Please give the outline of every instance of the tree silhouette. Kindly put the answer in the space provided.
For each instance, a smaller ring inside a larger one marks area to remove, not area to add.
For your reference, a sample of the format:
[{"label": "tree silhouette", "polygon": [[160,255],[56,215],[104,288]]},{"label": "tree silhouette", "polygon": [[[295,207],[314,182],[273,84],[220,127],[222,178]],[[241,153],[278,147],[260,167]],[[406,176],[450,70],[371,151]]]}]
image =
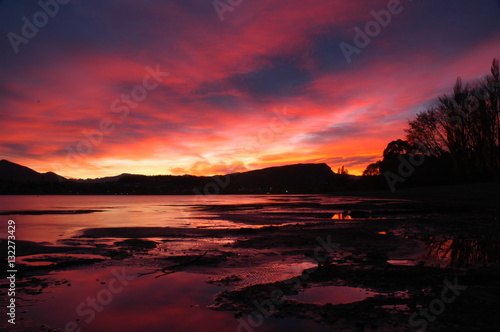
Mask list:
[{"label": "tree silhouette", "polygon": [[399,139],[389,143],[383,153],[383,157],[386,158],[392,158],[396,157],[396,158],[400,155],[406,155],[411,153],[413,149],[410,144],[406,141]]},{"label": "tree silhouette", "polygon": [[[425,155],[443,159],[450,158],[457,176],[468,179],[485,178],[498,178],[500,166],[500,114],[499,107],[500,85],[500,72],[498,59],[494,59],[491,68],[491,74],[472,84],[464,85],[459,77],[453,88],[452,94],[439,97],[435,106],[418,114],[414,120],[409,121],[409,128],[405,130],[408,143],[413,149]],[[386,149],[388,155],[403,151],[407,148],[399,140],[390,143],[395,143]],[[386,150],[383,155],[386,157]]]},{"label": "tree silhouette", "polygon": [[340,175],[348,175],[349,173],[347,169],[347,167],[346,169],[343,165],[341,168],[338,168],[338,172],[336,172]]},{"label": "tree silhouette", "polygon": [[382,161],[377,161],[377,162],[370,164],[369,164],[363,172],[362,176],[377,176],[382,174],[380,168]]}]

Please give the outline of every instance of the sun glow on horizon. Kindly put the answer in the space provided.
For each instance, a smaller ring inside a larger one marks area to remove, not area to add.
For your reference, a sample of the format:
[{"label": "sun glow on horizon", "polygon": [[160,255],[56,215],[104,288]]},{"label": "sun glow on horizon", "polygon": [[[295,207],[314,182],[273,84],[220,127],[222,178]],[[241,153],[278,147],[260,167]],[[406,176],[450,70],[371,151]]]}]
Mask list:
[{"label": "sun glow on horizon", "polygon": [[[457,75],[466,83],[488,73],[491,58],[500,56],[500,27],[494,24],[499,7],[493,2],[463,4],[451,12],[447,4],[423,3],[409,5],[348,62],[339,45],[343,42],[354,43],[356,28],[372,20],[371,11],[386,8],[387,1],[373,0],[357,3],[338,1],[318,1],[313,4],[295,0],[277,0],[272,3],[258,0],[244,6],[239,6],[221,22],[211,3],[167,1],[140,8],[133,4],[91,2],[84,4],[70,3],[29,44],[20,44],[18,53],[13,52],[8,38],[0,39],[0,113],[4,128],[14,128],[0,138],[0,157],[42,172],[51,171],[70,178],[96,178],[126,173],[147,175],[170,174],[213,175],[301,163],[327,163],[335,173],[343,165],[352,175],[361,175],[367,165],[382,158],[382,152],[390,141],[404,137],[404,128],[417,111],[430,106],[435,98],[452,87]],[[8,10],[0,13],[3,31],[18,31],[20,20]],[[40,10],[36,3],[21,6],[16,1],[1,4],[22,16],[25,10]],[[463,15],[463,23],[456,22],[457,15]],[[453,25],[445,18],[453,14]]]}]

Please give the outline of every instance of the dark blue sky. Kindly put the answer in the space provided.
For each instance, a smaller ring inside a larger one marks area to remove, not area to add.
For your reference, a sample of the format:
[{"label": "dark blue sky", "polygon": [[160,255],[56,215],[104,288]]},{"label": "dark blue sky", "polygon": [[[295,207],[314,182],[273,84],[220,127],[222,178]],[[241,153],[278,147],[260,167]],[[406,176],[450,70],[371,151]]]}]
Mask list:
[{"label": "dark blue sky", "polygon": [[[492,59],[500,56],[500,1],[484,0],[401,1],[386,27],[376,23],[373,13],[383,13],[394,0],[346,1],[251,0],[221,13],[207,0],[120,1],[74,0],[44,10],[37,1],[0,0],[0,120],[10,132],[0,138],[0,157],[31,166],[40,171],[56,171],[66,176],[83,177],[111,175],[122,172],[156,174],[173,173],[209,174],[302,162],[326,162],[334,169],[345,164],[354,173],[360,173],[368,163],[377,160],[388,142],[403,136],[407,121],[419,111],[431,105],[437,96],[450,90],[458,75],[468,82],[487,74]],[[356,47],[356,27],[363,31],[368,27],[374,28],[367,47]],[[152,71],[159,70],[161,79],[150,89],[144,90],[144,80]],[[148,94],[128,104],[122,102],[122,97],[143,90]],[[109,122],[113,130],[103,130],[102,121]],[[341,45],[350,45],[352,53],[346,54]]]}]

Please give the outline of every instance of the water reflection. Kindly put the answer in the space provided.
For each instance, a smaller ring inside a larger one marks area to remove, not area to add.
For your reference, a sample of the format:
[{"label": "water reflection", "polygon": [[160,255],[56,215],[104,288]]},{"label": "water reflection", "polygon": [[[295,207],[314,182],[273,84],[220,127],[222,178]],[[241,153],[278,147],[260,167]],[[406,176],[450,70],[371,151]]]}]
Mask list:
[{"label": "water reflection", "polygon": [[[309,222],[313,216],[324,213],[330,216],[333,210],[341,211],[357,204],[369,204],[374,205],[391,202],[357,197],[337,197],[317,195],[312,196],[296,195],[275,196],[271,195],[228,195],[206,196],[202,195],[168,196],[43,196],[12,196],[6,195],[0,201],[0,213],[5,213],[7,218],[13,219],[20,223],[19,230],[16,230],[16,237],[27,241],[56,243],[59,239],[66,239],[79,235],[82,229],[104,227],[167,227],[190,228],[224,228],[257,227],[271,224],[282,225],[291,222]],[[365,218],[363,211],[345,211],[346,215],[338,219]],[[64,214],[70,211],[85,211],[94,213]],[[7,211],[21,211],[21,215],[12,215]],[[337,209],[333,206],[342,206]]]},{"label": "water reflection", "polygon": [[333,219],[345,220],[356,219],[371,219],[374,217],[372,216],[373,212],[371,211],[366,211],[356,210],[350,211],[346,210],[341,213],[335,213],[332,218]]},{"label": "water reflection", "polygon": [[292,298],[302,302],[324,304],[330,303],[334,305],[339,304],[345,304],[364,300],[369,297],[377,295],[377,293],[361,288],[342,286],[327,286],[323,287],[315,287],[306,289],[301,291],[295,295],[288,295],[284,298]]},{"label": "water reflection", "polygon": [[417,260],[407,259],[389,259],[391,260],[387,260],[387,264],[388,263],[392,265],[405,266],[414,266],[418,265],[419,262]]},{"label": "water reflection", "polygon": [[498,263],[500,262],[500,243],[493,241],[476,240],[454,239],[448,239],[450,240],[432,241],[427,243],[426,247],[428,252],[419,259],[426,261],[430,265],[443,267],[460,268],[469,266],[475,264]]},{"label": "water reflection", "polygon": [[[139,331],[178,331],[182,332],[197,331],[217,332],[224,331],[237,331],[238,323],[232,312],[214,311],[206,307],[213,303],[214,294],[229,288],[206,284],[207,276],[183,272],[172,273],[162,278],[154,278],[148,275],[139,277],[139,273],[146,272],[143,268],[126,267],[123,273],[121,266],[113,268],[76,270],[53,273],[52,277],[57,279],[72,280],[65,286],[52,286],[39,296],[42,302],[30,307],[21,317],[23,323],[43,322],[47,326],[52,326],[56,330],[75,331],[66,327],[76,326],[83,331],[105,332],[110,331],[132,332]],[[313,322],[303,320],[275,319],[267,318],[258,331],[265,332],[294,330],[315,331],[327,331]],[[89,303],[89,298],[97,301]]]},{"label": "water reflection", "polygon": [[108,258],[101,255],[83,254],[75,254],[53,253],[49,253],[47,254],[36,254],[17,257],[17,263],[22,264],[29,266],[47,266],[54,265],[58,263],[78,262],[79,260],[83,261],[88,262],[88,260],[104,260]]},{"label": "water reflection", "polygon": [[348,211],[345,211],[341,213],[337,213],[333,215],[332,219],[339,220],[351,220],[352,218]]}]

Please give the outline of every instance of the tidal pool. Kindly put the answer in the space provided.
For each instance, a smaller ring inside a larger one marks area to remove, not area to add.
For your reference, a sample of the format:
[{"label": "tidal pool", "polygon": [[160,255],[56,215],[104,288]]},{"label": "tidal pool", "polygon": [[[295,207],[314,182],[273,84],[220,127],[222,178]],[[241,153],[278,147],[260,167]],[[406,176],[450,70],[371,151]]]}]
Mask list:
[{"label": "tidal pool", "polygon": [[[91,268],[51,273],[46,279],[46,285],[43,291],[35,297],[20,294],[19,318],[16,325],[20,328],[27,327],[32,328],[39,327],[41,332],[47,330],[62,331],[91,331],[95,332],[120,331],[205,331],[210,332],[237,331],[239,323],[232,312],[213,311],[207,308],[213,301],[214,294],[229,288],[207,284],[208,276],[184,272],[180,272],[158,277],[153,274],[141,275],[152,269],[122,266],[95,269]],[[268,318],[257,329],[262,332],[285,330],[290,327],[300,330],[328,331],[328,330],[310,321]],[[55,280],[66,280],[62,284]]]},{"label": "tidal pool", "polygon": [[324,287],[314,287],[301,290],[298,294],[284,296],[287,298],[295,299],[302,302],[322,304],[326,304],[329,303],[334,305],[350,303],[364,300],[369,297],[379,294],[366,289],[346,286],[326,286]]}]

